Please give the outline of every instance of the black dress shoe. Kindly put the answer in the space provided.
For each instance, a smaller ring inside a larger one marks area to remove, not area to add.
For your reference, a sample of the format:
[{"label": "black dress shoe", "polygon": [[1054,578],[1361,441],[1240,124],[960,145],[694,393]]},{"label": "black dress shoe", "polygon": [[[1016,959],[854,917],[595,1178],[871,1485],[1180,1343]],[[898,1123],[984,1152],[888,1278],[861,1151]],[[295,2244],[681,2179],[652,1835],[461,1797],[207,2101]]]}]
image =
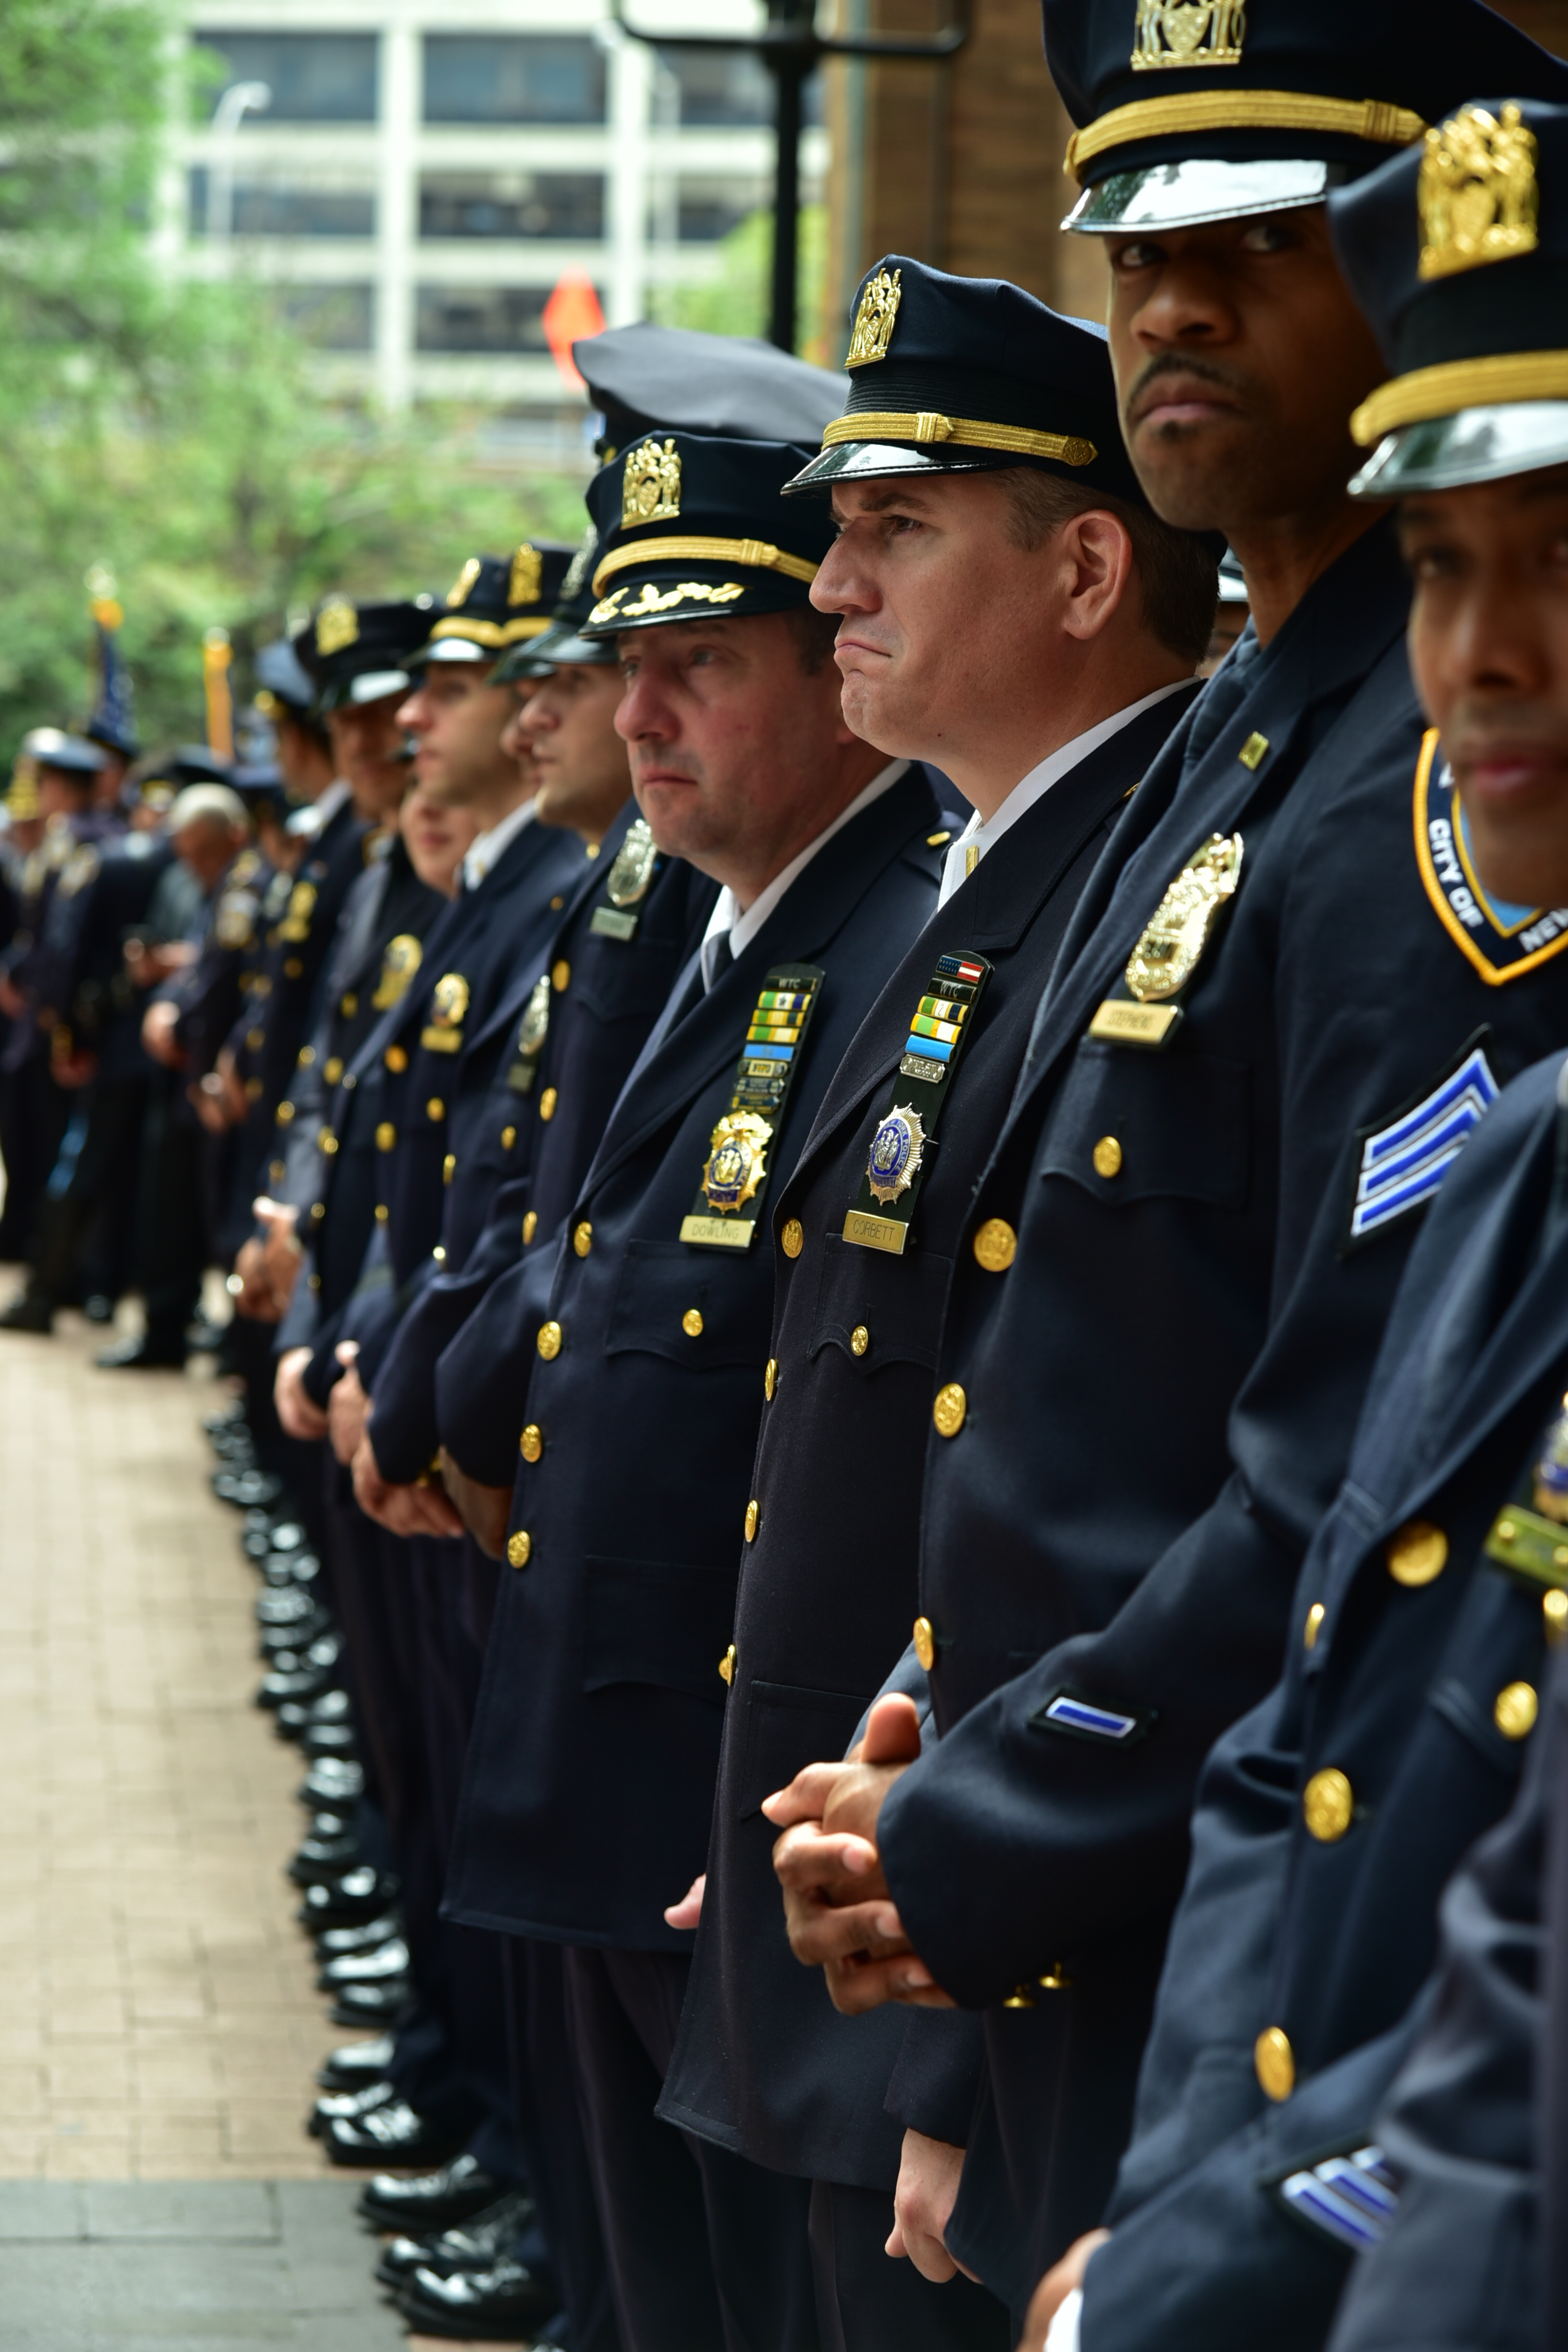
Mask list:
[{"label": "black dress shoe", "polygon": [[364,1780],[363,1769],[358,1763],[326,1757],[314,1763],[298,1792],[300,1801],[314,1809],[342,1809],[346,1805],[356,1803],[363,1794]]},{"label": "black dress shoe", "polygon": [[340,2117],[327,2124],[321,2136],[331,2163],[342,2166],[410,2165],[436,2163],[451,2154],[454,2141],[450,2133],[432,2126],[404,2101],[395,2096],[391,2101],[373,2107],[358,2117]]},{"label": "black dress shoe", "polygon": [[343,1955],[372,1950],[402,1935],[404,1922],[396,1912],[389,1912],[365,1922],[321,1930],[317,1936],[318,1958],[324,1963]]},{"label": "black dress shoe", "polygon": [[444,2276],[429,2266],[419,2267],[399,2297],[399,2306],[413,2330],[464,2340],[510,2340],[531,2336],[537,2326],[554,2315],[559,2307],[559,2296],[522,2263],[507,2256],[486,2273],[458,2272]]},{"label": "black dress shoe", "polygon": [[400,1934],[394,1934],[373,1947],[327,1960],[318,1973],[318,1988],[323,1991],[334,1994],[343,1988],[355,1985],[380,1985],[407,1978],[410,1963],[409,1948]]},{"label": "black dress shoe", "polygon": [[337,1879],[320,1882],[308,1889],[296,1915],[303,1926],[313,1934],[349,1926],[356,1926],[383,1915],[395,1902],[401,1890],[400,1882],[393,1873],[383,1873],[369,1864],[343,1872]]},{"label": "black dress shoe", "polygon": [[0,1329],[43,1335],[51,1334],[54,1303],[50,1296],[29,1279],[26,1286],[0,1314]]},{"label": "black dress shoe", "polygon": [[331,2022],[347,2028],[394,2025],[408,2003],[413,1990],[407,1977],[380,1982],[349,1984],[338,1988],[328,2014]]},{"label": "black dress shoe", "polygon": [[185,1353],[182,1338],[176,1335],[167,1339],[151,1334],[126,1337],[99,1351],[93,1360],[100,1369],[183,1369]]},{"label": "black dress shoe", "polygon": [[391,2035],[384,2035],[341,2046],[331,2053],[316,2074],[318,2084],[329,2090],[364,2088],[368,2084],[384,2077],[395,2055],[395,2042]]},{"label": "black dress shoe", "polygon": [[313,1829],[287,1866],[289,1876],[300,1887],[335,1879],[359,1863],[360,1849],[357,1836],[347,1828],[335,1835]]},{"label": "black dress shoe", "polygon": [[282,1495],[282,1480],[274,1474],[255,1469],[241,1471],[218,1470],[211,1475],[212,1489],[218,1499],[238,1507],[264,1507],[277,1501]]},{"label": "black dress shoe", "polygon": [[331,1628],[331,1621],[324,1608],[311,1591],[293,1580],[282,1588],[265,1587],[254,1604],[256,1621],[263,1640],[302,1649]]},{"label": "black dress shoe", "polygon": [[98,1326],[108,1326],[113,1323],[115,1307],[113,1299],[100,1291],[87,1295],[82,1303],[82,1313],[89,1323]]},{"label": "black dress shoe", "polygon": [[275,1591],[292,1591],[300,1587],[309,1588],[317,1583],[321,1576],[321,1562],[315,1555],[308,1551],[280,1553],[268,1551],[260,1563],[264,1582],[268,1590]]},{"label": "black dress shoe", "polygon": [[353,2120],[398,2100],[399,2095],[391,2080],[383,2079],[358,2089],[325,2093],[316,2100],[307,2122],[307,2131],[312,2137],[322,2137],[331,2123],[340,2120]]},{"label": "black dress shoe", "polygon": [[258,1650],[271,1671],[288,1671],[282,1663],[285,1656],[299,1660],[310,1643],[331,1628],[331,1621],[324,1610],[311,1602],[307,1615],[295,1624],[262,1625],[258,1634]]},{"label": "black dress shoe", "polygon": [[246,1403],[243,1397],[236,1395],[225,1405],[202,1418],[202,1429],[212,1439],[226,1432],[247,1425]]},{"label": "black dress shoe", "polygon": [[313,1759],[327,1756],[353,1757],[357,1754],[357,1745],[353,1727],[346,1724],[341,1725],[307,1723],[298,1739],[306,1756]]},{"label": "black dress shoe", "polygon": [[495,2203],[506,2191],[506,2186],[470,2155],[463,2154],[433,2172],[407,2179],[383,2174],[373,2179],[362,2193],[357,2209],[362,2217],[378,2228],[405,2231],[418,2234],[438,2231],[466,2222]]},{"label": "black dress shoe", "polygon": [[424,2265],[443,2277],[460,2272],[488,2271],[509,2253],[532,2219],[535,2206],[525,2191],[510,2192],[466,2223],[427,2237],[396,2236],[384,2248],[374,2273],[380,2283],[395,2290],[409,2283],[417,2269]]}]

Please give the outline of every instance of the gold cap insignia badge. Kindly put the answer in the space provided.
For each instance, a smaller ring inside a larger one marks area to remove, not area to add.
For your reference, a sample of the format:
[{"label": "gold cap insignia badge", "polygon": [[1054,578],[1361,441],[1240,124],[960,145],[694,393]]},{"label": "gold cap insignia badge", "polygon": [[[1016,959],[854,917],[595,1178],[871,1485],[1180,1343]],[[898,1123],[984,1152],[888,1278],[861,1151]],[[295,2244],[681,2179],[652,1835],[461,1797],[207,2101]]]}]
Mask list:
[{"label": "gold cap insignia badge", "polygon": [[630,529],[679,517],[680,511],[681,462],[672,439],[666,439],[662,447],[651,437],[627,452],[623,471],[623,528]]},{"label": "gold cap insignia badge", "polygon": [[512,557],[507,603],[512,607],[538,604],[541,595],[542,583],[542,560],[539,551],[531,543],[524,543],[516,550]]},{"label": "gold cap insignia badge", "polygon": [[458,609],[465,604],[480,574],[481,565],[479,557],[470,557],[465,563],[445,600],[447,609]]},{"label": "gold cap insignia badge", "polygon": [[328,657],[356,643],[360,634],[358,615],[354,604],[346,596],[333,595],[324,600],[317,614],[315,625],[316,651],[320,656]]},{"label": "gold cap insignia badge", "polygon": [[756,1193],[765,1172],[765,1155],[773,1136],[773,1124],[752,1112],[731,1112],[721,1118],[711,1132],[710,1157],[703,1167],[701,1187],[710,1205],[723,1216],[736,1212]]},{"label": "gold cap insignia badge", "polygon": [[1137,70],[1232,65],[1241,62],[1246,26],[1244,0],[1138,0],[1135,45],[1130,63]]},{"label": "gold cap insignia badge", "polygon": [[901,268],[890,272],[882,268],[866,281],[856,314],[846,365],[847,369],[885,359],[901,299]]},{"label": "gold cap insignia badge", "polygon": [[1539,193],[1536,172],[1538,142],[1522,121],[1520,107],[1509,103],[1499,119],[1480,106],[1468,106],[1445,124],[1426,130],[1417,194],[1423,242],[1417,268],[1425,281],[1531,252],[1538,245]]},{"label": "gold cap insignia badge", "polygon": [[1129,992],[1140,1003],[1160,1002],[1176,995],[1191,977],[1204,953],[1219,914],[1237,887],[1243,854],[1241,835],[1226,837],[1215,834],[1204,844],[1166,890],[1154,915],[1139,940],[1124,971]]}]

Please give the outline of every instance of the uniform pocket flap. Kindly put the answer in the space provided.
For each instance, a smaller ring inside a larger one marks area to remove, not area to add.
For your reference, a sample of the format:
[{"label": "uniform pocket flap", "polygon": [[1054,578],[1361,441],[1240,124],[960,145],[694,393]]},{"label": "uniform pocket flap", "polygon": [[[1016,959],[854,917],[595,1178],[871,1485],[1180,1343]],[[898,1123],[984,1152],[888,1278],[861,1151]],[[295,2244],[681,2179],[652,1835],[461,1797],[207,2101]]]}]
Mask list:
[{"label": "uniform pocket flap", "polygon": [[826,1237],[808,1350],[813,1358],[826,1346],[836,1345],[868,1375],[890,1362],[911,1362],[934,1371],[952,1260],[913,1246],[898,1258],[847,1242],[838,1234]]},{"label": "uniform pocket flap", "polygon": [[1080,1045],[1051,1118],[1041,1163],[1042,1176],[1065,1176],[1112,1207],[1159,1197],[1179,1198],[1234,1210],[1245,1205],[1249,1176],[1249,1071],[1246,1065],[1179,1049],[1159,1054],[1087,1041]]},{"label": "uniform pocket flap", "polygon": [[731,1260],[721,1252],[695,1248],[680,1242],[631,1241],[626,1249],[605,1344],[606,1354],[637,1351],[653,1354],[693,1370],[712,1366],[755,1365],[759,1374],[767,1358],[773,1298],[773,1268],[765,1240]]},{"label": "uniform pocket flap", "polygon": [[742,1821],[757,1814],[764,1799],[785,1785],[808,1764],[841,1759],[872,1698],[758,1681],[749,1685],[747,1727],[738,1814]]},{"label": "uniform pocket flap", "polygon": [[725,1686],[718,1669],[730,1643],[736,1584],[735,1570],[589,1556],[586,1561],[586,1610],[583,1686],[588,1692],[626,1683],[679,1690],[718,1706],[725,1699]]}]

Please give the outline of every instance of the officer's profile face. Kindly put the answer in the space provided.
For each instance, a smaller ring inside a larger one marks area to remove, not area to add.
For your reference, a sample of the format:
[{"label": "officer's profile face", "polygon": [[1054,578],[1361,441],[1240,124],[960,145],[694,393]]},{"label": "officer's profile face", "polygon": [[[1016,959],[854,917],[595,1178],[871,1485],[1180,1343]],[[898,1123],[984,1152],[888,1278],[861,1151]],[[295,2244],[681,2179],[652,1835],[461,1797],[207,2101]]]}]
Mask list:
[{"label": "officer's profile face", "polygon": [[40,763],[37,775],[40,815],[46,820],[57,814],[69,814],[84,812],[90,804],[92,778]]},{"label": "officer's profile face", "polygon": [[616,714],[626,689],[617,664],[562,664],[539,684],[520,714],[519,725],[525,728],[536,783],[536,814],[542,823],[579,832],[591,841],[602,838],[632,789],[626,745],[616,730]]},{"label": "officer's profile face", "polygon": [[206,891],[211,889],[248,837],[246,828],[229,825],[214,815],[201,815],[170,836],[174,854]]},{"label": "officer's profile face", "polygon": [[433,662],[398,710],[399,724],[416,738],[415,772],[422,785],[458,806],[493,793],[499,783],[516,782],[516,757],[503,747],[502,738],[515,708],[509,688],[489,684],[492,662]]},{"label": "officer's profile face", "polygon": [[481,827],[475,812],[445,803],[429,788],[417,782],[407,791],[398,814],[398,824],[412,865],[420,880],[449,898],[456,895],[460,863]]},{"label": "officer's profile face", "polygon": [[834,817],[880,764],[879,756],[856,741],[841,713],[838,674],[824,641],[818,667],[804,614],[774,614],[664,624],[619,633],[616,646],[625,689],[614,724],[629,749],[633,790],[658,846],[734,889],[743,907]]},{"label": "officer's profile face", "polygon": [[1340,274],[1329,239],[1325,208],[1316,205],[1142,236],[1109,238],[1110,349],[1127,444],[1147,496],[1161,517],[1179,527],[1244,534],[1276,519],[1337,515],[1356,458],[1348,426],[1352,410],[1387,373],[1370,330]]},{"label": "officer's profile face", "polygon": [[1397,514],[1402,550],[1415,586],[1408,642],[1415,685],[1454,772],[1472,859],[1489,892],[1521,907],[1568,905],[1568,464],[1463,488],[1409,497]]},{"label": "officer's profile face", "polygon": [[404,758],[405,732],[398,723],[399,694],[394,694],[361,704],[349,703],[329,714],[327,721],[336,772],[349,783],[357,814],[374,822],[389,816],[396,809],[407,782],[407,764]]}]

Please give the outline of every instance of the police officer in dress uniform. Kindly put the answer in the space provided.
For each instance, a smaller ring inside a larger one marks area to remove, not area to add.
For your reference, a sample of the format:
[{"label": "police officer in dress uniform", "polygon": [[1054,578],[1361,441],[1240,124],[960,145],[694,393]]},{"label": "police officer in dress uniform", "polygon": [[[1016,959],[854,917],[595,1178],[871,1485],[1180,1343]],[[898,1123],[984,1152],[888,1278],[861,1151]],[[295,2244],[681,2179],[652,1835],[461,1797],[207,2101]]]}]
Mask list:
[{"label": "police officer in dress uniform", "polygon": [[806,593],[829,541],[825,507],[778,497],[810,453],[795,446],[700,437],[658,428],[600,473],[588,495],[600,541],[587,633],[615,638],[628,687],[616,723],[631,746],[634,788],[658,848],[685,856],[724,885],[702,940],[630,1075],[554,1248],[524,1256],[535,1356],[527,1393],[511,1399],[521,1454],[507,1558],[465,1785],[447,1906],[460,1918],[565,1945],[566,2010],[623,2342],[631,2347],[815,2343],[803,2188],[655,2122],[651,2111],[673,2042],[690,1943],[661,1913],[701,1863],[710,1810],[734,1577],[770,1317],[772,1264],[753,1247],[774,1172],[790,1162],[832,1071],[898,950],[928,916],[936,890],[940,809],[925,775],[857,741],[840,714],[830,625],[810,611]]},{"label": "police officer in dress uniform", "polygon": [[[921,1752],[911,1697],[883,1701],[858,1764],[814,1767],[769,1811],[796,1953],[826,1965],[840,2006],[962,2004],[984,2011],[987,2058],[961,2162],[914,2020],[900,2065],[910,2221],[1021,2310],[1045,2268],[1101,2214],[1122,2147],[1169,1920],[1186,1869],[1191,1798],[1208,1746],[1276,1676],[1300,1559],[1342,1475],[1357,1410],[1420,1213],[1447,1169],[1449,1126],[1480,1115],[1451,1081],[1478,1051],[1495,1087],[1561,1034],[1568,964],[1522,959],[1515,933],[1485,919],[1469,951],[1412,843],[1428,778],[1402,639],[1409,599],[1391,525],[1347,497],[1350,412],[1384,373],[1375,344],[1335,268],[1321,198],[1416,139],[1485,58],[1500,85],[1560,89],[1564,68],[1481,7],[1213,9],[1047,3],[1048,62],[1074,120],[1075,229],[1109,238],[1111,350],[1131,456],[1157,512],[1226,532],[1252,592],[1250,626],[1149,771],[1068,931],[1005,1130],[958,1241],[931,1410],[911,1684],[929,1678],[938,1738]],[[976,1242],[1001,1224],[1012,1255]]]},{"label": "police officer in dress uniform", "polygon": [[[813,602],[838,614],[846,715],[887,752],[937,755],[976,814],[947,849],[940,908],[893,974],[830,1086],[803,1157],[772,1208],[781,1250],[755,1493],[762,1522],[742,1566],[713,1835],[691,1987],[661,2113],[756,2160],[815,2180],[812,2233],[826,2336],[835,2347],[1012,2343],[1006,2309],[967,2282],[939,2294],[910,2263],[885,2260],[901,2135],[882,2106],[904,2022],[841,2020],[787,1950],[760,1800],[815,1757],[845,1749],[914,1615],[921,1478],[931,1383],[954,1240],[1014,1089],[1037,1002],[1075,902],[1137,782],[1191,700],[1215,604],[1214,553],[1153,520],[1124,454],[1104,333],[1058,317],[1015,286],[952,278],[893,255],[867,273],[849,352],[850,404],[793,490],[830,496],[841,533],[812,588]],[[962,422],[942,439],[920,435],[923,413]]]}]

